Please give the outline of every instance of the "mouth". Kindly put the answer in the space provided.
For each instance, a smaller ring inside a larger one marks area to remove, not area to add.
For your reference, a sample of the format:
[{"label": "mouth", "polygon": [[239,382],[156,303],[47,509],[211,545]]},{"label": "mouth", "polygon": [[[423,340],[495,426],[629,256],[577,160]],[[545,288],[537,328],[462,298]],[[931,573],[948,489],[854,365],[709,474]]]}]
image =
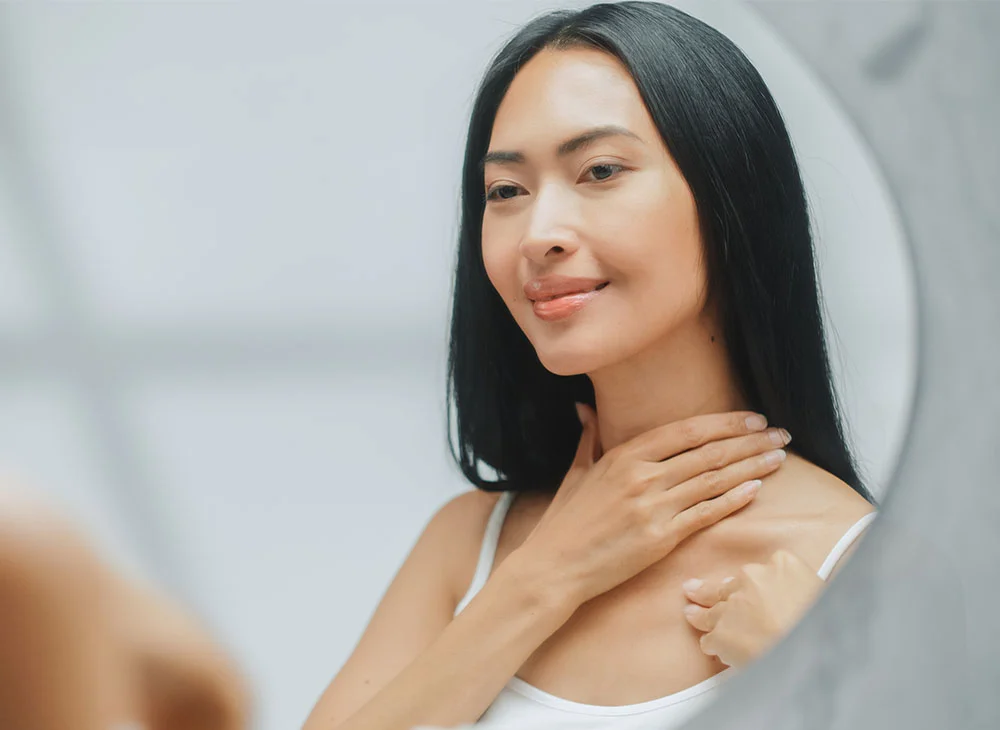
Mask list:
[{"label": "mouth", "polygon": [[544,298],[530,300],[533,302],[538,302],[538,303],[551,301],[562,298],[572,296],[576,296],[587,293],[599,291],[606,287],[611,282],[604,282],[591,289],[571,292]]},{"label": "mouth", "polygon": [[609,282],[604,283],[592,289],[578,292],[567,293],[559,296],[532,301],[532,309],[535,316],[539,319],[546,322],[554,322],[565,320],[586,307],[589,302],[599,297],[601,291],[606,288]]}]

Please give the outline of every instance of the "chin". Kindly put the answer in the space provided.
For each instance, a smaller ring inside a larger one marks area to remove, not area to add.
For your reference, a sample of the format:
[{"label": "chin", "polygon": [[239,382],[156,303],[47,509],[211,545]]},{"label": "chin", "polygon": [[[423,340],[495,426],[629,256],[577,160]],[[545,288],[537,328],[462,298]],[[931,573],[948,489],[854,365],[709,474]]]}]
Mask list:
[{"label": "chin", "polygon": [[567,351],[556,353],[540,351],[536,349],[540,362],[551,373],[562,376],[571,376],[590,373],[609,364],[608,354],[582,351]]}]

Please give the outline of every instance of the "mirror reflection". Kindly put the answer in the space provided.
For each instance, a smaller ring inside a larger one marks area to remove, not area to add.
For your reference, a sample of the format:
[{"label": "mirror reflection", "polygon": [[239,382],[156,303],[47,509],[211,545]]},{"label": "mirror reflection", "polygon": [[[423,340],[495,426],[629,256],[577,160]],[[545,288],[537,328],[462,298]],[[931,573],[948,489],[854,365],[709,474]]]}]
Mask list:
[{"label": "mirror reflection", "polygon": [[[6,9],[0,27],[13,71],[0,90],[21,113],[2,129],[12,162],[0,176],[5,347],[0,461],[8,471],[0,541],[7,586],[0,598],[5,639],[0,726],[32,728],[279,728],[319,730],[429,726],[677,728],[790,631],[848,561],[875,517],[903,435],[914,371],[912,286],[892,205],[864,145],[824,90],[746,7],[627,2],[549,11],[532,2],[503,9],[406,9],[386,23],[363,8],[334,19],[319,7],[281,17],[294,32],[275,40],[270,12],[201,7],[87,8],[101,48],[67,50],[60,41],[77,20],[68,12]],[[66,667],[57,680],[22,670],[32,655]],[[389,38],[399,54],[366,64],[374,38]],[[424,42],[443,28],[459,45]]]},{"label": "mirror reflection", "polygon": [[[474,100],[465,153],[448,371],[457,460],[476,490],[457,497],[435,514],[386,593],[354,651],[314,708],[306,728],[472,723],[483,726],[570,726],[675,727],[711,699],[727,674],[748,664],[794,625],[876,515],[875,499],[860,477],[841,422],[826,344],[806,195],[788,131],[764,80],[735,43],[687,14],[661,4],[627,4],[545,14],[522,27],[491,61]],[[452,614],[444,610],[454,595],[462,595]]]}]

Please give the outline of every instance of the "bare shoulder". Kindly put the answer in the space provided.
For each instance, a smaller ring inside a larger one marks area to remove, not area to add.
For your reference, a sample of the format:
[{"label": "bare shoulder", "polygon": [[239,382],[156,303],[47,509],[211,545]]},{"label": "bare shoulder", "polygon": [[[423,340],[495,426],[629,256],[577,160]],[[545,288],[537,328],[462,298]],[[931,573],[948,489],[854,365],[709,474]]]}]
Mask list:
[{"label": "bare shoulder", "polygon": [[471,582],[475,569],[487,522],[500,494],[474,489],[455,496],[438,509],[426,528],[427,537],[440,542],[442,559],[446,561],[455,604],[459,601]]},{"label": "bare shoulder", "polygon": [[829,472],[793,453],[789,453],[786,461],[774,476],[774,483],[782,483],[783,500],[789,510],[817,516],[825,515],[834,520],[841,519],[859,518],[875,508],[848,484]]},{"label": "bare shoulder", "polygon": [[779,547],[793,551],[817,571],[833,548],[856,522],[877,509],[849,485],[834,475],[789,451],[787,459],[779,471],[767,478],[758,498],[770,487],[770,495],[762,505],[761,516],[774,527],[775,549]]}]

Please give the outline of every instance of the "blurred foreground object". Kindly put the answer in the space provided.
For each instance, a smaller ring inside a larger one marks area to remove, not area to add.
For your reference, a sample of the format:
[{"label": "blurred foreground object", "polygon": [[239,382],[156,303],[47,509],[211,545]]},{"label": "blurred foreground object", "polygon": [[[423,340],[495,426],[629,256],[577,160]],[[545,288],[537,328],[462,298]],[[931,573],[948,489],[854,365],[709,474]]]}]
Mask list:
[{"label": "blurred foreground object", "polygon": [[81,531],[52,508],[0,481],[0,728],[7,730],[107,730],[116,727],[157,730],[238,730],[248,726],[249,691],[231,661],[192,615],[149,586],[122,575],[101,559]]}]

